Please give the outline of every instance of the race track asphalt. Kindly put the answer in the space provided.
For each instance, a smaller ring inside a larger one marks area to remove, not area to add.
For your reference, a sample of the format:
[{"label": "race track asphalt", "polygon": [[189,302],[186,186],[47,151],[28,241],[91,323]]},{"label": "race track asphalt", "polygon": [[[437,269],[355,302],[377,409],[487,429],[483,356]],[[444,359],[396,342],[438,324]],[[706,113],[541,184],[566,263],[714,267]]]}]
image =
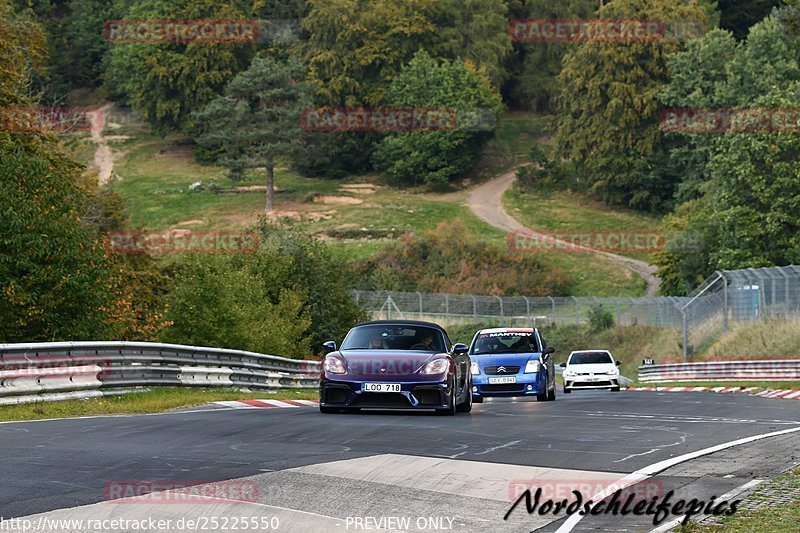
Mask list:
[{"label": "race track asphalt", "polygon": [[[554,531],[564,523],[564,516],[528,514],[521,504],[507,520],[502,519],[522,489],[540,486],[558,496],[568,496],[574,487],[588,494],[652,463],[741,438],[800,427],[800,402],[764,399],[741,394],[580,391],[551,402],[501,399],[475,405],[472,414],[445,418],[424,413],[371,413],[322,415],[315,408],[235,410],[212,407],[157,415],[119,416],[0,424],[0,517],[121,517],[274,516],[281,522],[278,531],[364,531],[367,523],[387,525],[389,530],[514,531]],[[754,479],[768,479],[800,461],[800,433],[791,433],[724,450],[674,466],[649,480],[648,490],[676,490],[676,497],[710,498],[733,490]],[[182,481],[191,484],[235,480],[258,488],[256,496],[243,503],[202,497],[181,503],[147,500],[108,503],[110,487],[147,480]],[[651,531],[651,517],[586,516],[574,530]],[[386,522],[387,517],[407,517],[409,522]]]}]

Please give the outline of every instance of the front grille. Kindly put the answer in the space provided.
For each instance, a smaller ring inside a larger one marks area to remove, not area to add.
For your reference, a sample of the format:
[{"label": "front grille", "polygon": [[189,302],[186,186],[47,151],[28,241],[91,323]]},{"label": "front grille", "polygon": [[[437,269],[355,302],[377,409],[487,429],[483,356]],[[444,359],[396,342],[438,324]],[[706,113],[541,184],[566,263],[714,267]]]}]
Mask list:
[{"label": "front grille", "polygon": [[366,392],[357,396],[357,397],[351,405],[354,407],[366,407],[389,408],[395,407],[400,408],[410,407],[410,404],[406,397],[399,393],[374,393]]},{"label": "front grille", "polygon": [[584,382],[575,381],[571,386],[574,387],[589,387],[596,386],[594,387],[605,386],[610,386],[613,384],[609,381]]},{"label": "front grille", "polygon": [[[500,365],[498,366],[488,366],[484,367],[484,373],[488,375],[496,375],[513,374],[517,374],[520,370],[521,366],[508,366]],[[498,368],[503,368],[506,370],[503,372],[498,372]]]},{"label": "front grille", "polygon": [[525,385],[519,384],[492,384],[490,385],[483,385],[479,387],[482,392],[522,392]]}]

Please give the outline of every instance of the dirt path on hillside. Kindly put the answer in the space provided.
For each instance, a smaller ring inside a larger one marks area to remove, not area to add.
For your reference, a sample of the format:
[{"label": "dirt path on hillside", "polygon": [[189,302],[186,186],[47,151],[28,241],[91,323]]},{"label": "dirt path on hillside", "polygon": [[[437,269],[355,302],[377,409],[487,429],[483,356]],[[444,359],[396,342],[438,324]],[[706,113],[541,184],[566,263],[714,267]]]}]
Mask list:
[{"label": "dirt path on hillside", "polygon": [[103,187],[110,180],[114,166],[114,155],[104,135],[107,114],[114,104],[107,104],[99,109],[94,118],[91,129],[91,139],[97,146],[94,156],[94,165],[98,171],[98,184]]},{"label": "dirt path on hillside", "polygon": [[516,179],[516,169],[496,177],[480,185],[472,190],[468,199],[468,204],[471,210],[480,218],[489,224],[506,232],[523,232],[541,241],[564,246],[604,256],[612,262],[641,276],[647,282],[646,296],[654,296],[658,293],[660,282],[655,275],[657,268],[642,261],[604,251],[592,249],[574,245],[537,232],[526,227],[507,213],[502,204],[503,195]]}]

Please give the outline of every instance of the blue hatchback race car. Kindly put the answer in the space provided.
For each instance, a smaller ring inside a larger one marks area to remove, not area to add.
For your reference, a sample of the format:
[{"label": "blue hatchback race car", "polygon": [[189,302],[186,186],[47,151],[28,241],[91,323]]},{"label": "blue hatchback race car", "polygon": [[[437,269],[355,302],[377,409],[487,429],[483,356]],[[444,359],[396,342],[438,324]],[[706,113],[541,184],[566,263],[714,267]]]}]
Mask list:
[{"label": "blue hatchback race car", "polygon": [[469,351],[472,379],[472,395],[474,403],[481,403],[484,397],[493,397],[536,396],[538,401],[555,401],[555,367],[552,357],[555,348],[548,347],[538,328],[492,328],[478,331],[472,340]]}]

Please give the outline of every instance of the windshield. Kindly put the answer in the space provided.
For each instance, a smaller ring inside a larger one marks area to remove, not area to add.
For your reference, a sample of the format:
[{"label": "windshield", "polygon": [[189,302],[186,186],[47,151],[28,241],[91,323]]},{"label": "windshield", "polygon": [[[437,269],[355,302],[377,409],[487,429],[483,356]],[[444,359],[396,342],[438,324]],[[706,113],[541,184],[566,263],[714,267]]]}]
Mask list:
[{"label": "windshield", "polygon": [[502,332],[486,333],[480,332],[474,342],[470,353],[476,355],[485,355],[515,353],[535,353],[540,351],[535,336],[532,332]]},{"label": "windshield", "polygon": [[366,325],[353,328],[342,343],[341,350],[418,350],[440,352],[446,352],[442,336],[438,330],[429,327],[410,325]]},{"label": "windshield", "polygon": [[568,364],[596,364],[613,363],[612,358],[608,352],[583,352],[572,354]]}]

